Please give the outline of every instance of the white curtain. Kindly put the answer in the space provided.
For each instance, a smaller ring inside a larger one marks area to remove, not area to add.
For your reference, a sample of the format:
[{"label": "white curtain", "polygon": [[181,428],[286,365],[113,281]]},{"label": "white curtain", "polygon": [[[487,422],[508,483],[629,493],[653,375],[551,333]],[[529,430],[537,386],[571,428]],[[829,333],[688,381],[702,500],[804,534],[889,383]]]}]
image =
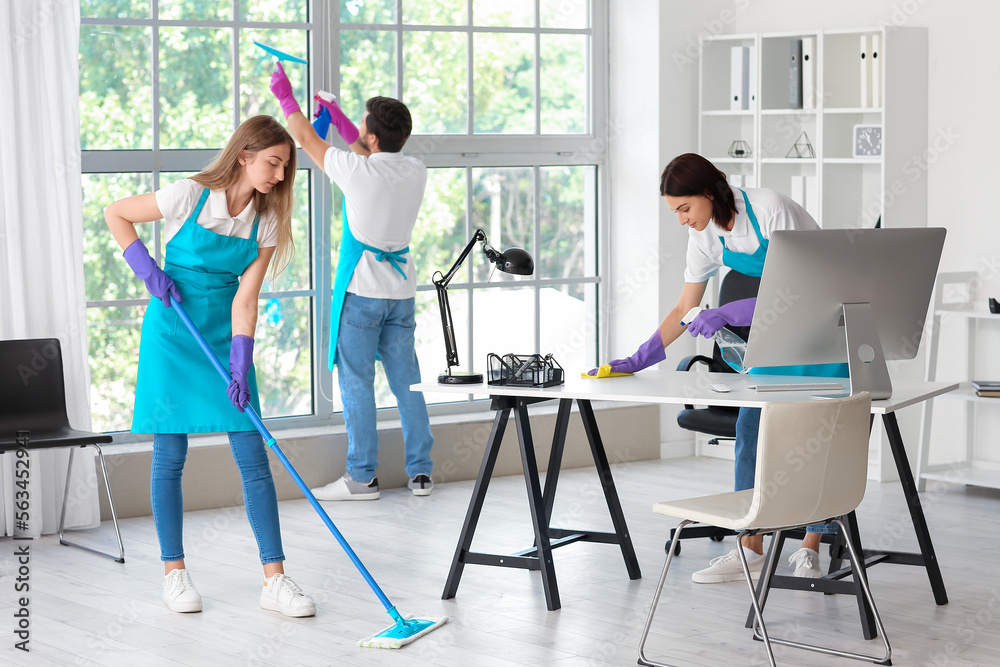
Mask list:
[{"label": "white curtain", "polygon": [[[79,0],[20,1],[0,1],[0,215],[0,339],[57,337],[61,341],[69,418],[73,428],[91,429],[83,259],[82,199],[80,157],[78,52],[80,25]],[[56,532],[64,493],[69,449],[31,453],[30,520],[27,536]],[[66,527],[92,527],[100,522],[93,449],[76,449]],[[14,534],[13,454],[0,455],[0,535]]]}]

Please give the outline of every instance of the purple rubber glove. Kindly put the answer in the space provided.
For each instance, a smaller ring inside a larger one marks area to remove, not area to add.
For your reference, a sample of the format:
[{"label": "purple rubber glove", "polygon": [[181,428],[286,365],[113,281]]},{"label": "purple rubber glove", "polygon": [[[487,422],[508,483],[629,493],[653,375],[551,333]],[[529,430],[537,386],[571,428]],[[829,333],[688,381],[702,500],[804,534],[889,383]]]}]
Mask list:
[{"label": "purple rubber glove", "polygon": [[349,145],[357,141],[359,136],[359,130],[354,124],[343,112],[335,100],[327,100],[316,94],[314,98],[320,105],[330,113],[332,124],[336,127],[341,138]]},{"label": "purple rubber glove", "polygon": [[[661,362],[666,358],[665,351],[660,332],[656,330],[652,336],[630,357],[623,359],[612,360],[610,364],[612,372],[634,373]],[[598,369],[594,368],[587,374],[592,376],[596,375]]]},{"label": "purple rubber glove", "polygon": [[147,289],[151,295],[160,299],[166,307],[170,308],[170,301],[167,297],[168,293],[175,300],[181,303],[182,299],[179,291],[170,277],[158,267],[148,252],[147,248],[140,239],[137,239],[123,251],[123,256],[135,275],[144,281]]},{"label": "purple rubber glove", "polygon": [[314,115],[314,120],[312,121],[312,125],[315,131],[320,138],[325,140],[328,133],[331,122],[331,116],[327,108],[321,105],[317,105],[317,109]]},{"label": "purple rubber glove", "polygon": [[250,395],[248,383],[248,374],[252,364],[254,339],[245,335],[237,335],[232,338],[230,354],[229,370],[232,378],[227,390],[230,399],[233,405],[243,412],[250,399]]},{"label": "purple rubber glove", "polygon": [[300,111],[300,107],[296,100],[290,83],[285,73],[280,61],[278,61],[276,71],[271,75],[270,89],[278,100],[285,118],[296,112]]},{"label": "purple rubber glove", "polygon": [[748,298],[727,303],[715,309],[704,309],[689,324],[687,330],[693,336],[701,335],[707,338],[711,338],[728,323],[737,326],[749,326],[752,321],[756,298]]}]

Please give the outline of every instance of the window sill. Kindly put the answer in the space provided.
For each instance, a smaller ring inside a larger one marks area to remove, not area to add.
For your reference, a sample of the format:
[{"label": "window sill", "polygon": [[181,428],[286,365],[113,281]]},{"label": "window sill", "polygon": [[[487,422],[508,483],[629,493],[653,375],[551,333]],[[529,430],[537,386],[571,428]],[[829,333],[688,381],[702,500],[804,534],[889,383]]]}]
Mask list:
[{"label": "window sill", "polygon": [[[346,434],[346,427],[343,423],[326,425],[289,428],[271,431],[278,445],[287,440]],[[481,401],[485,409],[466,412],[429,416],[431,426],[456,425],[487,422],[492,421],[495,411],[488,409],[489,401]],[[108,444],[103,447],[105,453],[122,454],[152,452],[152,439],[133,442]],[[189,439],[189,448],[220,446],[228,446],[228,437],[224,434],[215,433],[202,435],[192,435]],[[644,403],[609,401],[594,401],[593,406],[597,414],[603,410],[632,407],[650,404]],[[558,404],[554,402],[531,406],[530,412],[531,416],[552,415],[558,411]],[[380,432],[401,429],[401,421],[397,419],[378,420],[376,429]],[[573,412],[578,411],[574,403]]]}]

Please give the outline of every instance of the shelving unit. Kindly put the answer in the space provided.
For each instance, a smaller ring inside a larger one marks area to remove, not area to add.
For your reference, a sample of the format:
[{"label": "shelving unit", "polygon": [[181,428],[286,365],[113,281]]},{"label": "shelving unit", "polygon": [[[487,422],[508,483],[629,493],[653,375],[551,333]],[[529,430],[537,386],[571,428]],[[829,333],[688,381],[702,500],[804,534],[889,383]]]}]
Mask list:
[{"label": "shelving unit", "polygon": [[995,326],[1000,324],[1000,315],[983,311],[967,311],[938,308],[934,312],[932,324],[928,340],[928,360],[926,374],[928,380],[936,380],[937,374],[942,322],[945,318],[964,322],[967,348],[966,365],[963,374],[967,381],[961,383],[958,390],[941,396],[939,400],[960,401],[965,405],[964,422],[966,441],[961,455],[956,460],[930,465],[930,443],[932,419],[935,400],[924,402],[922,424],[916,474],[918,490],[924,491],[928,480],[963,484],[1000,489],[1000,462],[983,461],[975,449],[979,438],[977,434],[977,416],[980,409],[996,410],[1000,405],[1000,398],[979,397],[971,385],[973,379],[991,379],[978,377],[977,348],[980,325]]},{"label": "shelving unit", "polygon": [[[728,175],[741,174],[747,178],[746,187],[771,188],[793,198],[793,177],[814,177],[813,186],[807,193],[805,206],[821,227],[833,229],[872,228],[880,219],[882,227],[925,227],[927,223],[927,176],[925,160],[928,140],[928,87],[926,75],[928,59],[927,29],[920,26],[702,36],[699,66],[698,151]],[[813,108],[789,109],[790,43],[798,39],[813,39],[815,68]],[[755,105],[751,110],[730,110],[731,50],[734,46],[750,47],[754,57],[751,82]],[[878,37],[876,106],[862,106],[861,37]],[[886,434],[880,428],[873,431],[869,477],[881,481],[895,479],[897,474]],[[853,158],[854,126],[858,124],[882,125],[883,148],[880,157]],[[816,157],[810,158],[787,158],[788,152],[805,131]],[[726,153],[734,139],[749,142],[751,158],[732,158]],[[699,454],[719,448],[703,447],[698,443]]]},{"label": "shelving unit", "polygon": [[[927,149],[927,81],[912,74],[927,67],[927,32],[925,28],[907,27],[785,33],[764,33],[704,36],[701,40],[699,83],[699,152],[727,174],[744,174],[748,187],[772,188],[792,197],[792,176],[815,177],[815,200],[805,205],[823,228],[872,228],[881,216],[882,226],[926,226],[926,171],[919,159]],[[815,108],[789,109],[789,46],[793,39],[815,40]],[[752,47],[756,76],[750,81],[756,104],[753,110],[730,111],[731,47]],[[861,36],[877,36],[881,47],[877,61],[878,107],[862,108],[860,48]],[[857,123],[883,126],[883,148],[881,157],[857,158],[852,157],[853,129]],[[787,158],[789,151],[804,131],[813,147],[815,158]],[[731,143],[738,139],[750,143],[751,158],[734,158],[726,154]]]}]

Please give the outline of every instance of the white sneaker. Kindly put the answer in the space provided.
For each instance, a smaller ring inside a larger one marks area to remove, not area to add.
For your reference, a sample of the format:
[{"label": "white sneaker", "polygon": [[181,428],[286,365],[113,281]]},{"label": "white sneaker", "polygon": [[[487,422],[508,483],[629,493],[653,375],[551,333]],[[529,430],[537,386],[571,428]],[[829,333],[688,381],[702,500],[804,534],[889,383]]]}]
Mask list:
[{"label": "white sneaker", "polygon": [[415,496],[429,496],[433,491],[435,484],[429,475],[424,474],[420,474],[409,480],[407,486]]},{"label": "white sneaker", "polygon": [[279,572],[265,581],[260,600],[260,606],[264,609],[278,612],[291,617],[306,617],[315,615],[316,609],[314,601],[303,593],[299,586],[289,577]]},{"label": "white sneaker", "polygon": [[[720,583],[743,580],[743,572],[737,553],[735,549],[728,553],[712,560],[709,567],[692,573],[692,582],[697,583]],[[748,558],[748,565],[752,579],[759,576],[766,558],[762,553],[755,558]]]},{"label": "white sneaker", "polygon": [[380,496],[377,477],[374,477],[369,483],[359,482],[351,478],[350,474],[346,472],[341,478],[327,485],[311,490],[314,495],[318,500],[325,501],[356,500],[378,500]]},{"label": "white sneaker", "polygon": [[797,577],[814,578],[820,578],[824,574],[819,565],[819,553],[809,548],[801,548],[791,555],[788,562],[795,567],[793,576]]},{"label": "white sneaker", "polygon": [[167,607],[174,612],[183,613],[198,612],[202,611],[202,598],[195,588],[187,569],[174,569],[164,577],[162,598]]}]

